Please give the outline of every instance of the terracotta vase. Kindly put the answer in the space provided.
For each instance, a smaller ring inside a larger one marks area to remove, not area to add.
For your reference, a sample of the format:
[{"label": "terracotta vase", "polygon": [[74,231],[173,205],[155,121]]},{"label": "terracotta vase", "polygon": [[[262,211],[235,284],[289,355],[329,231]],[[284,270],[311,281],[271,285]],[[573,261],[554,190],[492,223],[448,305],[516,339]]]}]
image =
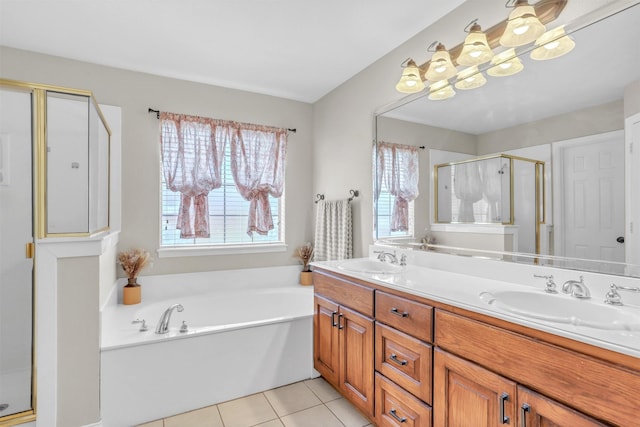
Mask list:
[{"label": "terracotta vase", "polygon": [[302,271],[300,274],[300,285],[308,286],[313,284],[313,279],[312,272],[310,271]]},{"label": "terracotta vase", "polygon": [[141,286],[136,282],[137,278],[128,278],[128,284],[123,287],[123,305],[130,305],[137,304],[141,302]]}]

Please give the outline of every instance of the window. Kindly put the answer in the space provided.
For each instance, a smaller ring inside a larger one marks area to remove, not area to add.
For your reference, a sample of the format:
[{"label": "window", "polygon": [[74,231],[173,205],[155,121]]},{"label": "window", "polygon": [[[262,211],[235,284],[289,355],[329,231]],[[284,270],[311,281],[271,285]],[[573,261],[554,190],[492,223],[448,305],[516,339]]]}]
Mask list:
[{"label": "window", "polygon": [[414,235],[414,201],[409,202],[408,207],[408,226],[406,230],[391,231],[391,227],[392,215],[395,198],[388,190],[383,181],[377,203],[377,230],[378,238],[393,237],[408,237]]},{"label": "window", "polygon": [[418,189],[419,165],[418,147],[379,141],[375,150],[375,157],[377,192],[376,196],[377,206],[377,216],[376,220],[377,238],[390,237],[399,237],[414,236],[414,201],[419,194]]},{"label": "window", "polygon": [[[278,148],[284,141],[270,128],[177,115],[162,113],[161,139],[163,153],[161,185],[161,248],[219,248],[260,246],[284,243],[284,178],[278,174],[284,174],[284,167],[269,166],[273,159],[284,153]],[[271,211],[268,223],[273,225],[265,230],[260,218],[256,221],[256,217],[264,214],[265,209],[259,200],[263,196]],[[244,194],[259,201],[253,203],[242,195],[240,188],[245,189]],[[246,175],[258,176],[262,179],[247,182]],[[180,211],[186,212],[187,220],[180,218]],[[173,182],[173,191],[167,183],[167,178]],[[258,175],[253,168],[260,168]],[[251,188],[257,182],[260,186]],[[240,154],[233,155],[233,150]]]}]

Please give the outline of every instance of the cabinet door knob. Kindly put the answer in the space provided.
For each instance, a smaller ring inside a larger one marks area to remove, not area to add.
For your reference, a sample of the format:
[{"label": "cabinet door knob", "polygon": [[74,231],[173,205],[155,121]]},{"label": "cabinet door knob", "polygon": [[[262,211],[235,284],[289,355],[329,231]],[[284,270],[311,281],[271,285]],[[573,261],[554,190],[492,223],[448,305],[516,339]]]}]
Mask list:
[{"label": "cabinet door knob", "polygon": [[407,418],[398,416],[395,409],[391,409],[389,412],[390,417],[391,416],[396,420],[401,423],[405,423],[407,420]]},{"label": "cabinet door knob", "polygon": [[503,392],[499,397],[499,422],[502,424],[509,424],[510,418],[507,416],[505,416],[505,403],[509,398],[509,394],[505,392]]},{"label": "cabinet door knob", "polygon": [[405,318],[409,316],[409,313],[407,312],[402,312],[402,313],[395,307],[394,307],[391,310],[390,309],[391,313],[397,316]]}]

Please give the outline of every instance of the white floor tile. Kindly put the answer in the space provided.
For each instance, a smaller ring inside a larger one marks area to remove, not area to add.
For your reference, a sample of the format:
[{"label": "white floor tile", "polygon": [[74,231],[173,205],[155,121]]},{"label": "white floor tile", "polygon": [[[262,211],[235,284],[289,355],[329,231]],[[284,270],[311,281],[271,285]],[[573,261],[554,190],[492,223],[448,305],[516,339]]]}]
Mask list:
[{"label": "white floor tile", "polygon": [[266,397],[280,417],[319,405],[323,402],[302,382],[298,382],[290,385],[274,389],[264,392]]},{"label": "white floor tile", "polygon": [[340,421],[325,405],[320,405],[315,407],[280,418],[286,427],[344,427]]},{"label": "white floor tile", "polygon": [[346,427],[362,427],[367,425],[371,422],[361,414],[353,405],[343,398],[342,398],[326,403],[326,405]]},{"label": "white floor tile", "polygon": [[217,405],[225,427],[245,427],[254,426],[258,424],[277,419],[277,415],[263,394],[262,393],[250,396]]},{"label": "white floor tile", "polygon": [[220,415],[216,406],[212,406],[192,411],[164,419],[164,427],[182,427],[186,426],[193,427],[224,427]]},{"label": "white floor tile", "polygon": [[337,399],[341,397],[340,393],[321,377],[313,379],[304,382],[318,397],[324,403]]}]

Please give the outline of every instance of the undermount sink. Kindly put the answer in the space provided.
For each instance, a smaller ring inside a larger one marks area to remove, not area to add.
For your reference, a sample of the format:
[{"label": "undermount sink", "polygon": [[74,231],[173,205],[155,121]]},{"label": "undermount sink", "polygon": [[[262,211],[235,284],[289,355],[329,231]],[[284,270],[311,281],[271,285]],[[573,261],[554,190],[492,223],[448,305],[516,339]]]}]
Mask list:
[{"label": "undermount sink", "polygon": [[526,317],[539,319],[547,321],[610,330],[640,330],[640,313],[632,313],[633,308],[617,307],[594,303],[589,300],[579,300],[566,295],[545,293],[541,291],[506,291],[484,292],[480,293],[481,300],[496,309]]},{"label": "undermount sink", "polygon": [[357,273],[380,274],[394,274],[399,273],[403,270],[401,266],[387,262],[368,259],[354,259],[352,260],[347,260],[337,265],[337,268],[346,271]]}]

